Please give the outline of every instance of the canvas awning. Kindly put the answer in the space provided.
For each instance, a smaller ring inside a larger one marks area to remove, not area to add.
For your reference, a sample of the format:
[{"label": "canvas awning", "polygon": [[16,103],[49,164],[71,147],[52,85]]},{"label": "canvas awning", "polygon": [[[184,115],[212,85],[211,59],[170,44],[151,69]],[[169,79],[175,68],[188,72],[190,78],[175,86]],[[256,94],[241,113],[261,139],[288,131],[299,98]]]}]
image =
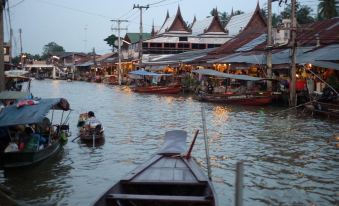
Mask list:
[{"label": "canvas awning", "polygon": [[152,72],[150,72],[143,70],[134,70],[136,71],[132,71],[128,73],[133,75],[148,76],[169,76],[173,74],[160,74]]},{"label": "canvas awning", "polygon": [[3,91],[1,92],[0,93],[0,100],[4,100],[8,99],[9,100],[24,99],[28,98],[32,95],[28,92],[14,91]]},{"label": "canvas awning", "polygon": [[51,109],[64,110],[66,111],[70,109],[69,104],[67,100],[62,98],[51,98],[49,99],[39,99],[37,104],[24,106],[18,108],[16,105],[17,104],[6,107],[0,111],[0,127],[16,125],[29,124],[40,123],[47,114]]},{"label": "canvas awning", "polygon": [[209,69],[198,69],[200,70],[195,70],[192,72],[197,73],[203,75],[216,76],[222,78],[226,78],[242,80],[249,81],[254,81],[265,80],[262,78],[249,76],[247,75],[242,75],[230,74],[224,73]]},{"label": "canvas awning", "polygon": [[180,154],[186,152],[187,152],[187,147],[186,142],[187,136],[187,132],[182,130],[174,130],[172,131],[168,131],[165,133],[165,137],[163,145],[158,152],[158,154]]}]

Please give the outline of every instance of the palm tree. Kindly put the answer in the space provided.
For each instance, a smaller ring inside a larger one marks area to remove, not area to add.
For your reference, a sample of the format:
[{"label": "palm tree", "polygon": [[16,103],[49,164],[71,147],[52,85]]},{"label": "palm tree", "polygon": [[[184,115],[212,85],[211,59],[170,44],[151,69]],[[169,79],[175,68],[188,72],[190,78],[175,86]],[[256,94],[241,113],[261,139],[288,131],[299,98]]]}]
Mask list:
[{"label": "palm tree", "polygon": [[336,6],[338,6],[336,2],[336,0],[319,0],[318,9],[318,18],[321,19],[329,19],[338,16],[338,14],[336,10]]}]

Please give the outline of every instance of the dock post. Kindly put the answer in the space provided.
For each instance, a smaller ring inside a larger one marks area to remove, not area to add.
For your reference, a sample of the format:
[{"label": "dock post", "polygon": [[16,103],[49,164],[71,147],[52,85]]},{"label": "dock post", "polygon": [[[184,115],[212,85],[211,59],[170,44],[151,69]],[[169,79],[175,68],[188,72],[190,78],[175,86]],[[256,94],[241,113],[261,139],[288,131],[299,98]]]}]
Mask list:
[{"label": "dock post", "polygon": [[236,171],[235,188],[235,206],[242,206],[243,187],[243,162],[241,161],[236,163]]}]

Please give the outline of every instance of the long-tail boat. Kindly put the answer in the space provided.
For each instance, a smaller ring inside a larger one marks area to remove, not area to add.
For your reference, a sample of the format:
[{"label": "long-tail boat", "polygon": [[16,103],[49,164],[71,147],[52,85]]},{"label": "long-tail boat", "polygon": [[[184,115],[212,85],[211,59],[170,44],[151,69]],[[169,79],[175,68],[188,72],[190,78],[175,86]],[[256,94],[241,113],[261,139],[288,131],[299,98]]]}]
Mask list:
[{"label": "long-tail boat", "polygon": [[[0,113],[0,130],[2,131],[0,137],[1,146],[0,157],[0,166],[5,169],[29,166],[39,163],[55,154],[62,149],[62,145],[66,142],[69,131],[69,127],[66,123],[68,119],[69,115],[64,119],[63,114],[57,125],[53,124],[53,114],[51,120],[45,117],[51,109],[54,115],[54,110],[70,111],[69,103],[66,99],[60,98],[52,98],[50,99],[37,99],[21,100],[16,104],[5,107]],[[26,124],[25,133],[16,129],[19,127],[24,127]],[[45,131],[40,130],[42,124],[44,125]],[[26,128],[30,129],[31,133],[26,133]],[[42,139],[46,140],[42,145],[41,142]],[[31,127],[26,127],[31,124],[35,129]],[[26,141],[23,139],[29,139]]]},{"label": "long-tail boat", "polygon": [[[237,90],[246,90],[244,91],[232,91],[214,92],[212,88],[212,90],[208,92],[204,91],[200,91],[196,94],[194,98],[200,101],[214,102],[218,103],[233,104],[241,105],[260,106],[267,105],[271,103],[274,97],[272,92],[260,91],[247,91],[245,85],[242,86],[246,89],[242,89],[238,84]],[[270,81],[274,81],[271,79],[265,79],[257,77],[254,77],[246,75],[240,75],[224,73],[209,69],[199,69],[192,72],[202,75],[211,76],[215,77],[219,79],[239,80],[248,82],[249,81],[264,81],[262,80]]]},{"label": "long-tail boat", "polygon": [[[171,82],[173,83],[169,83],[162,85],[157,84],[149,85],[136,85],[132,87],[132,91],[139,93],[161,94],[177,94],[182,91],[182,87],[180,84]],[[145,76],[155,78],[160,78],[163,76],[173,76],[170,74],[160,74],[152,72],[148,72],[143,70],[137,70],[129,73],[130,77],[130,78],[134,79],[141,80],[140,78],[144,78]]]},{"label": "long-tail boat", "polygon": [[197,205],[202,206],[217,206],[217,198],[212,184],[210,180],[202,171],[190,154],[192,146],[186,156],[181,154],[187,153],[186,144],[187,132],[180,130],[175,130],[166,132],[163,146],[153,157],[138,167],[128,174],[102,195],[94,204],[96,206],[105,206],[109,205],[118,206],[171,206]]}]

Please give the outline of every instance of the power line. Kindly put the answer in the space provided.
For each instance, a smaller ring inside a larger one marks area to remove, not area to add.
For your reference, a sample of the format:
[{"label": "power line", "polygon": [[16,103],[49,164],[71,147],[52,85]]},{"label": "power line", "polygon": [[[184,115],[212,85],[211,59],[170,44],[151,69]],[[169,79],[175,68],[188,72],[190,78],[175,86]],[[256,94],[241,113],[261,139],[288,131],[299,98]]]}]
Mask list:
[{"label": "power line", "polygon": [[92,12],[89,12],[84,10],[73,8],[58,4],[54,3],[44,0],[38,0],[41,2],[61,8],[66,9],[73,11],[82,13],[94,16],[101,17],[107,19],[111,19],[110,17],[100,14]]},{"label": "power line", "polygon": [[[9,7],[9,8],[13,8],[19,5],[25,1],[23,0],[21,0],[21,1]],[[8,1],[7,0],[7,2],[8,2]]]}]

